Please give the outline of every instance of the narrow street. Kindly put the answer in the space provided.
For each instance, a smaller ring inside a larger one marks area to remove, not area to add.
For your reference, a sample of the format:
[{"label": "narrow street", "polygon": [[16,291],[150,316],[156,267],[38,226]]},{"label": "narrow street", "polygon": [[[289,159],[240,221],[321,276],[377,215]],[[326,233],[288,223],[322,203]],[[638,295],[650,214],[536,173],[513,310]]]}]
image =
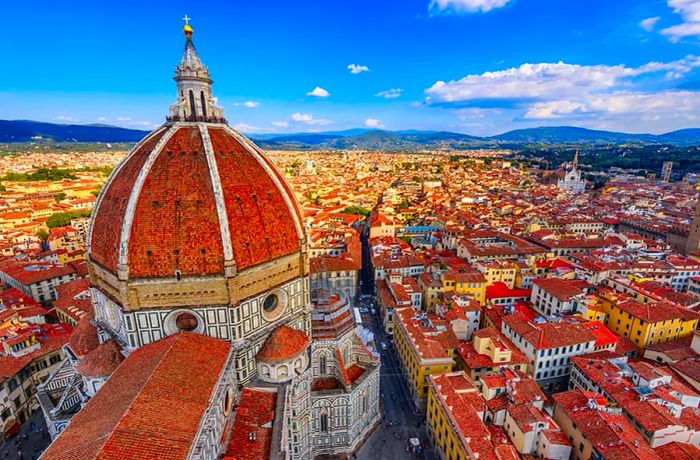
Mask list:
[{"label": "narrow street", "polygon": [[30,460],[37,459],[42,452],[47,448],[50,443],[50,437],[47,431],[45,421],[41,410],[36,410],[26,422],[21,427],[19,433],[6,441],[0,448],[0,459],[25,460]]},{"label": "narrow street", "polygon": [[[385,460],[434,459],[433,449],[427,449],[427,435],[423,415],[416,415],[415,407],[408,388],[406,378],[402,375],[398,357],[391,342],[384,333],[378,313],[363,315],[363,324],[372,331],[378,344],[383,342],[387,344],[387,350],[379,350],[381,354],[381,367],[380,386],[382,410],[384,414],[384,423],[378,426],[357,453],[357,460]],[[375,295],[367,240],[363,234],[362,238],[363,248],[363,266],[361,274],[362,286],[362,294],[369,295]],[[409,439],[414,437],[419,439],[425,449],[420,455],[407,451],[407,444]]]}]

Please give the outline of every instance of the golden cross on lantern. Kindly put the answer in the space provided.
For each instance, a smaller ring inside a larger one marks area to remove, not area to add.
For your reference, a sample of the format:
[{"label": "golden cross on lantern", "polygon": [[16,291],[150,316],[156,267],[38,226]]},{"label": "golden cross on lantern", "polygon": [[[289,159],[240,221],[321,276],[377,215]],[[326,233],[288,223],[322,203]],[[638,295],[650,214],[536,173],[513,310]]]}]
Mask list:
[{"label": "golden cross on lantern", "polygon": [[181,19],[186,22],[184,23],[187,25],[189,25],[189,20],[192,18],[190,18],[186,15]]}]

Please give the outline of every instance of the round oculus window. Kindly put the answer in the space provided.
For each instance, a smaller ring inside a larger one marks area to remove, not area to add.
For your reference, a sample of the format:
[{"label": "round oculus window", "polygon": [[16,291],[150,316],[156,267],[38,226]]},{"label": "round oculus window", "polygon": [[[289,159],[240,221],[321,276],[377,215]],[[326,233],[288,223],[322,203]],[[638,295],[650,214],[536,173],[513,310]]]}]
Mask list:
[{"label": "round oculus window", "polygon": [[198,321],[197,317],[193,314],[188,312],[184,312],[177,315],[175,322],[176,328],[182,331],[194,331],[198,326]]},{"label": "round oculus window", "polygon": [[277,295],[273,293],[274,294],[270,294],[264,299],[263,304],[263,309],[267,312],[271,312],[275,310],[279,304],[279,299]]},{"label": "round oculus window", "polygon": [[277,289],[264,297],[261,302],[260,309],[263,319],[267,321],[272,321],[276,320],[283,315],[286,310],[288,298],[284,290]]}]

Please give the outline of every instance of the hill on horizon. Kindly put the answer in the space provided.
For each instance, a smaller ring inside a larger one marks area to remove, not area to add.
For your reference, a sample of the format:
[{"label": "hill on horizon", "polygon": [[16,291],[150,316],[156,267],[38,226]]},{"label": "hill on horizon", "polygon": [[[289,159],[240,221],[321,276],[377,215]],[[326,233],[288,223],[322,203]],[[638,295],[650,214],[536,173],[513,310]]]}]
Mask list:
[{"label": "hill on horizon", "polygon": [[149,132],[99,124],[91,125],[59,124],[26,120],[0,120],[0,142],[10,143],[17,142],[25,142],[41,140],[52,140],[58,142],[70,141],[81,142],[136,142],[142,139]]},{"label": "hill on horizon", "polygon": [[[483,137],[445,131],[424,131],[414,130],[392,131],[363,128],[313,133],[268,134],[249,134],[263,148],[274,149],[351,149],[396,151],[401,150],[488,148],[507,147],[517,148],[521,146],[533,144],[667,144],[683,146],[700,145],[700,128],[682,129],[658,135],[642,133],[638,134],[599,130],[570,126],[554,126],[512,130],[495,136]],[[57,142],[138,142],[149,132],[100,124],[85,125],[48,123],[28,120],[0,120],[0,142],[13,143],[50,140]]]}]

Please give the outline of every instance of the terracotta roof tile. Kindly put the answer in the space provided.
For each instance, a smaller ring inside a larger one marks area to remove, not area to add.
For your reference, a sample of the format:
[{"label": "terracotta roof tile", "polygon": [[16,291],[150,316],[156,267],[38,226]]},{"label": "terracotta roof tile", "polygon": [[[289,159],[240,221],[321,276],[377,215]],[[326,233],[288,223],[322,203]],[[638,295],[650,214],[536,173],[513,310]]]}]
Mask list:
[{"label": "terracotta roof tile", "polygon": [[231,346],[229,342],[194,333],[182,332],[134,350],[45,452],[41,458],[46,460],[103,459],[108,460],[141,459],[177,460],[187,458],[192,443],[201,423],[201,418],[209,406],[211,394],[227,361]]},{"label": "terracotta roof tile", "polygon": [[258,352],[256,356],[258,360],[270,363],[285,361],[295,357],[306,351],[309,344],[309,339],[305,332],[285,325],[281,325],[271,332]]},{"label": "terracotta roof tile", "polygon": [[87,314],[79,320],[70,338],[70,347],[78,356],[82,356],[86,355],[98,347],[99,344],[96,327],[91,323],[95,316],[91,314]]},{"label": "terracotta roof tile", "polygon": [[234,424],[230,436],[228,446],[222,460],[266,460],[270,458],[272,435],[272,426],[275,416],[275,410],[278,394],[275,392],[258,389],[244,388],[241,393],[239,404],[236,411]]},{"label": "terracotta roof tile", "polygon": [[115,272],[117,267],[121,229],[128,200],[134,183],[148,156],[162,136],[165,130],[160,130],[151,134],[141,146],[128,157],[124,161],[119,170],[115,170],[114,175],[111,182],[102,194],[99,205],[99,212],[95,212],[92,227],[90,250],[91,259],[103,266]]},{"label": "terracotta roof tile", "polygon": [[110,376],[119,365],[124,360],[124,356],[121,352],[121,350],[115,341],[111,339],[99,345],[78,362],[77,369],[80,374],[86,377]]}]

